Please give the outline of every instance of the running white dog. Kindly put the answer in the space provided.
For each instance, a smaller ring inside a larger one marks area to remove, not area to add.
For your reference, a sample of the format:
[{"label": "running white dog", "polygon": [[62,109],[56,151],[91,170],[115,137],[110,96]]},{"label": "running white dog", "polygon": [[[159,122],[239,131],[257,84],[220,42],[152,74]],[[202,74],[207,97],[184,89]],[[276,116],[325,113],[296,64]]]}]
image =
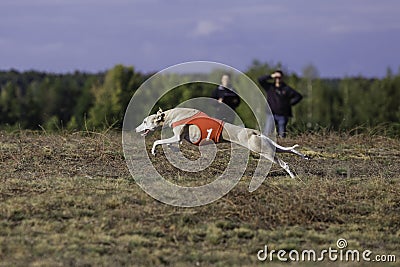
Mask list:
[{"label": "running white dog", "polygon": [[295,177],[286,163],[275,155],[274,150],[279,153],[290,153],[298,155],[305,159],[309,158],[296,150],[297,144],[291,147],[285,147],[281,146],[263,134],[256,130],[237,126],[208,116],[199,110],[187,108],[175,108],[165,111],[159,110],[157,113],[149,116],[144,119],[142,124],[136,128],[136,132],[143,132],[141,136],[146,136],[149,132],[161,127],[167,126],[172,128],[174,135],[170,138],[158,140],[154,142],[151,152],[155,156],[156,145],[177,143],[184,139],[194,144],[198,145],[211,140],[217,143],[222,140],[235,143],[247,148],[252,151],[259,154],[264,157],[279,165],[293,178]]}]

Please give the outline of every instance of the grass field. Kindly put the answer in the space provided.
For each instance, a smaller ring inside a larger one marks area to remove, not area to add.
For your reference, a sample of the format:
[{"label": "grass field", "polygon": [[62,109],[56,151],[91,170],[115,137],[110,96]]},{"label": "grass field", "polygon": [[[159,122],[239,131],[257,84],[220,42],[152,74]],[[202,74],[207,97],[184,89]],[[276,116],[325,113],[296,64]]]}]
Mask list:
[{"label": "grass field", "polygon": [[[348,249],[371,250],[373,255],[396,255],[398,264],[400,256],[400,140],[371,135],[325,134],[290,137],[280,143],[287,145],[297,143],[301,145],[300,150],[312,156],[309,162],[290,155],[281,156],[304,182],[290,179],[278,166],[273,166],[264,184],[251,194],[247,189],[250,181],[256,155],[249,156],[251,161],[240,183],[224,197],[209,205],[193,208],[172,207],[155,200],[142,191],[128,171],[123,156],[120,133],[98,134],[94,133],[52,134],[21,131],[13,133],[0,132],[0,266],[191,266],[255,266],[287,265],[278,260],[261,262],[257,258],[257,252],[267,245],[270,250],[310,250],[337,249],[336,242],[341,237],[348,241]],[[170,179],[185,183],[203,182],[220,173],[229,157],[219,154],[218,161],[210,168],[195,176],[172,168],[161,154],[154,162],[155,167]],[[184,144],[183,149],[188,157],[196,157],[196,147]],[[346,263],[351,266],[368,265],[363,261]],[[217,144],[222,152],[230,144]],[[322,264],[342,265],[346,262],[326,262]],[[314,266],[314,262],[298,263],[290,264]],[[155,136],[150,136],[148,142],[154,140]]]}]

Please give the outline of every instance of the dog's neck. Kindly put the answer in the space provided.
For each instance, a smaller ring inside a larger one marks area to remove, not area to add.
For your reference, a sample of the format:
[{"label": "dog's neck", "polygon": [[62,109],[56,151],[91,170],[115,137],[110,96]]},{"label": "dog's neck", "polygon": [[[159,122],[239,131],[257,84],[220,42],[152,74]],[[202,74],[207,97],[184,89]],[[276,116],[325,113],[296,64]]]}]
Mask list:
[{"label": "dog's neck", "polygon": [[172,109],[165,111],[164,126],[168,126],[171,127],[172,125],[172,123],[188,118],[194,115],[199,112],[199,110],[187,108],[175,108],[173,109]]}]

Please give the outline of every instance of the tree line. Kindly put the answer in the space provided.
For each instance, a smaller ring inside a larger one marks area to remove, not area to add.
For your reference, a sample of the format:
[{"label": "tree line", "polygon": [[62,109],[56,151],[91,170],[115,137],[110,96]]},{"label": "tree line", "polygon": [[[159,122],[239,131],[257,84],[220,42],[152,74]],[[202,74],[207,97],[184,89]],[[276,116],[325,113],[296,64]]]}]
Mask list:
[{"label": "tree line", "polygon": [[[50,131],[65,129],[70,130],[101,130],[105,128],[121,128],[125,111],[131,98],[135,92],[153,73],[143,73],[136,71],[133,66],[117,65],[106,72],[92,73],[77,72],[64,74],[57,74],[33,71],[19,72],[15,70],[0,71],[0,129],[43,129]],[[294,109],[294,115],[290,125],[292,131],[342,130],[367,129],[385,129],[389,134],[398,136],[400,131],[400,73],[395,74],[389,68],[385,77],[381,78],[352,77],[336,78],[323,78],[319,77],[317,68],[311,65],[304,68],[301,75],[287,71],[285,81],[305,97]],[[166,109],[171,108],[186,100],[201,96],[208,97],[216,86],[207,84],[186,84],[161,98],[158,104]],[[271,64],[254,61],[245,73],[256,83],[258,77],[282,67],[281,64]],[[248,111],[243,103],[237,110],[244,122],[252,120]]]}]

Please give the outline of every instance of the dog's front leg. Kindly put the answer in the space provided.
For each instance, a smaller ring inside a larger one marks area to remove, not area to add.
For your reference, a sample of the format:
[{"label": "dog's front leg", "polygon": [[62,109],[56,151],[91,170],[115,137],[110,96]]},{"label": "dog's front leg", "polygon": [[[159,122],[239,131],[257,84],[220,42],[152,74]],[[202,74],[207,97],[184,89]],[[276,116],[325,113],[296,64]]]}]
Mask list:
[{"label": "dog's front leg", "polygon": [[179,135],[175,135],[172,137],[167,139],[163,139],[155,141],[152,148],[151,152],[154,156],[156,154],[155,151],[157,145],[165,144],[169,144],[176,143],[180,141],[180,139]]}]

